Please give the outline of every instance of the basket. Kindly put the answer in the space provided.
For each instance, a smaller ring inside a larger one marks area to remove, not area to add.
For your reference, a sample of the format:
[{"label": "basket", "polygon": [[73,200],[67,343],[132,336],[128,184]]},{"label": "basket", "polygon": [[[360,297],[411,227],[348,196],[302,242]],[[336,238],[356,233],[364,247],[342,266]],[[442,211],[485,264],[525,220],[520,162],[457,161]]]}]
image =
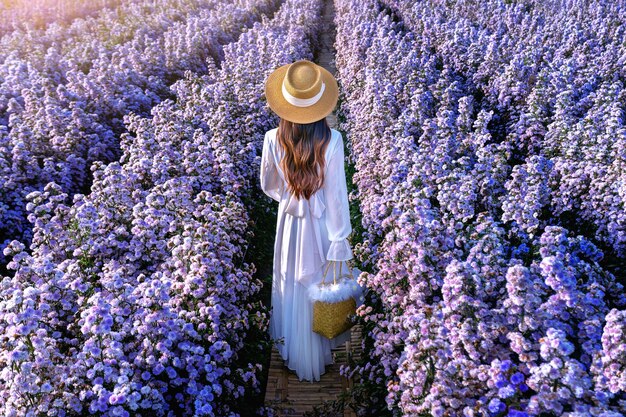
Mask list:
[{"label": "basket", "polygon": [[[312,330],[317,333],[329,339],[331,339],[341,334],[350,329],[354,325],[349,320],[349,316],[356,313],[357,302],[357,298],[361,299],[362,289],[354,277],[353,269],[360,273],[357,268],[351,268],[348,264],[349,274],[341,274],[342,262],[340,266],[339,280],[336,276],[336,261],[330,261],[327,266],[322,280],[319,284],[309,287],[309,297],[313,303],[313,309]],[[333,283],[325,283],[326,275],[331,262],[334,264],[333,270],[334,274]]]}]

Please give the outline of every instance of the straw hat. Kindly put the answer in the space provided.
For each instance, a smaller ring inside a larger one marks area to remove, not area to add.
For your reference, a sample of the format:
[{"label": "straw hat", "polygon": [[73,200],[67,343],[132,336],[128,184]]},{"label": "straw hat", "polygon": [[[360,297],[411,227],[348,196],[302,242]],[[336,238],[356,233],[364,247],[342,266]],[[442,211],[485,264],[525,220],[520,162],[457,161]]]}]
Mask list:
[{"label": "straw hat", "polygon": [[297,123],[311,123],[323,119],[332,112],[336,105],[338,98],[338,84],[333,75],[327,70],[308,60],[300,60],[282,66],[274,70],[268,77],[265,84],[265,94],[269,107],[281,118]]}]

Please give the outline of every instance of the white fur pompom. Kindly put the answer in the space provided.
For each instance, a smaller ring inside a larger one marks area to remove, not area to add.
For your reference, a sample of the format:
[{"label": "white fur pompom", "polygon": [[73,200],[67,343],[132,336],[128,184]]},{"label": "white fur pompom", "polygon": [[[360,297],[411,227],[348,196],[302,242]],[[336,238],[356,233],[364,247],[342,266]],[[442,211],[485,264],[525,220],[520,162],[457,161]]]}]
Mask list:
[{"label": "white fur pompom", "polygon": [[[356,281],[356,279],[346,278],[342,278],[335,283],[326,281],[324,285],[315,284],[308,286],[308,292],[309,298],[313,301],[319,301],[332,303],[342,301],[354,296],[358,305],[360,300],[361,302],[363,289]],[[359,275],[356,273],[355,277]]]}]

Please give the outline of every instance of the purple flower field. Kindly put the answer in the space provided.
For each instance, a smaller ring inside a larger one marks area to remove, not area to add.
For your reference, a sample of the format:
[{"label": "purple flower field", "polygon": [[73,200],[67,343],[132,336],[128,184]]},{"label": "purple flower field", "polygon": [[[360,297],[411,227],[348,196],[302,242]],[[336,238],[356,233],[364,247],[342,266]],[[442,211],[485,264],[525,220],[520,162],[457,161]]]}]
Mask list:
[{"label": "purple flower field", "polygon": [[337,0],[337,66],[344,93],[340,111],[355,167],[355,198],[360,206],[365,237],[357,249],[361,259],[372,267],[358,279],[370,289],[370,300],[358,313],[369,332],[363,346],[371,346],[369,358],[343,373],[359,374],[374,386],[385,385],[386,414],[414,416],[622,416],[626,411],[626,298],[623,285],[626,248],[626,147],[624,71],[626,12],[623,2],[447,1],[405,2],[401,1]]},{"label": "purple flower field", "polygon": [[[337,117],[348,146],[355,252],[367,298],[354,320],[364,326],[362,359],[341,368],[341,373],[358,380],[350,405],[359,417],[625,416],[626,412],[626,7],[625,1],[539,0],[329,0],[335,5],[335,62],[340,90]],[[271,407],[250,408],[262,389],[265,361],[258,353],[266,342],[269,308],[258,301],[266,282],[256,276],[268,266],[249,262],[260,232],[272,236],[274,205],[261,191],[258,177],[263,135],[279,122],[264,100],[264,80],[276,67],[301,59],[312,60],[321,43],[323,0],[108,0],[84,5],[80,16],[69,15],[39,26],[0,22],[0,414],[7,417],[74,416],[273,416]]]},{"label": "purple flower field", "polygon": [[[66,27],[50,26],[34,33],[18,30],[0,38],[0,191],[0,249],[4,248],[13,238],[28,243],[34,234],[27,218],[26,195],[33,191],[41,191],[48,182],[55,182],[67,194],[88,193],[92,178],[90,167],[97,161],[107,163],[119,160],[121,153],[119,136],[128,130],[123,118],[131,114],[150,117],[155,106],[163,100],[176,98],[169,86],[188,71],[203,73],[220,66],[224,57],[223,46],[237,39],[240,33],[264,15],[274,12],[281,3],[277,0],[253,0],[234,2],[214,0],[169,0],[158,3],[147,0],[127,4],[115,10],[104,9],[97,17],[76,20]],[[0,270],[7,263],[0,251]]]}]

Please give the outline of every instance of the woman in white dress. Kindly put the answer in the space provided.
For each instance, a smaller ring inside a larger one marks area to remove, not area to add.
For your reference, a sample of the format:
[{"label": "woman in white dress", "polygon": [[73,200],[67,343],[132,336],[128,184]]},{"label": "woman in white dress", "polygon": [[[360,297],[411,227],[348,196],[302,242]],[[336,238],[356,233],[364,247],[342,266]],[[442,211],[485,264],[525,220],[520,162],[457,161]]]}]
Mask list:
[{"label": "woman in white dress", "polygon": [[[265,91],[270,108],[281,117],[279,126],[265,133],[260,171],[260,186],[267,195],[279,203],[273,265],[272,306],[269,331],[289,369],[294,370],[300,380],[319,381],[326,365],[334,362],[330,351],[350,338],[349,330],[330,340],[312,331],[313,305],[307,294],[307,288],[320,282],[328,262],[337,261],[335,265],[330,265],[326,279],[332,280],[333,267],[339,271],[339,262],[354,258],[347,238],[352,231],[349,214],[347,186],[344,168],[344,143],[341,135],[337,130],[329,128],[325,118],[335,107],[338,95],[337,82],[330,72],[305,59],[279,67],[266,80]],[[341,269],[347,273],[348,265],[344,262]]]}]

